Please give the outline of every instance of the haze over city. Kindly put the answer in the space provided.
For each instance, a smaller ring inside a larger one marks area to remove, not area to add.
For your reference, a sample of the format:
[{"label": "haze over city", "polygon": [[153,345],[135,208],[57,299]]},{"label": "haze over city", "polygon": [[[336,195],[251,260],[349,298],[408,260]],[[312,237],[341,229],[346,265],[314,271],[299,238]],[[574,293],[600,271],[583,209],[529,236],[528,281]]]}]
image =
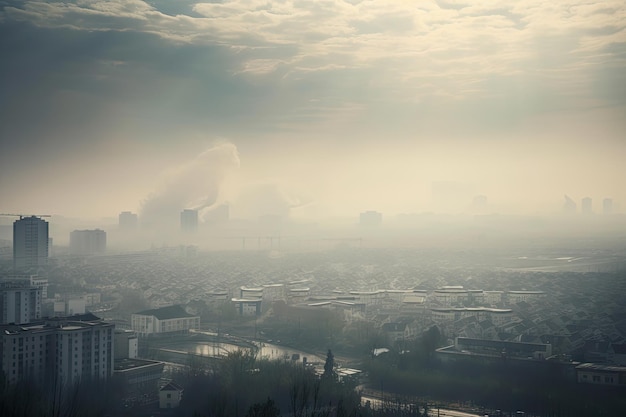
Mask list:
[{"label": "haze over city", "polygon": [[559,214],[565,193],[579,203],[584,196],[593,198],[595,212],[601,212],[602,198],[613,198],[616,209],[625,202],[626,115],[625,10],[623,2],[465,2],[459,1],[413,3],[372,1],[288,2],[226,1],[219,3],[136,1],[98,2],[5,1],[0,7],[0,95],[0,186],[3,211],[62,215],[77,218],[115,218],[120,211],[151,213],[229,202],[233,218],[252,218],[275,213],[297,219],[318,220],[336,216],[357,218],[359,211],[376,210],[389,217],[400,213],[465,212],[467,207],[439,207],[433,196],[433,183],[460,183],[471,196],[486,195],[490,212],[509,214]]},{"label": "haze over city", "polygon": [[232,417],[504,417],[623,417],[626,406],[626,5],[625,0],[0,0],[0,416]]}]

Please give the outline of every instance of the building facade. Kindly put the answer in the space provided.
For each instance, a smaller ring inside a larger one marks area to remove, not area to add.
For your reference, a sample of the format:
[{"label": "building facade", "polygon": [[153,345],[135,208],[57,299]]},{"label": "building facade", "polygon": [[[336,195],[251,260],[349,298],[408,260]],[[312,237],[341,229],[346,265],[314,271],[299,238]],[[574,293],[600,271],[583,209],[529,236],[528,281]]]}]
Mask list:
[{"label": "building facade", "polygon": [[88,255],[93,254],[104,253],[106,250],[106,232],[99,229],[93,230],[75,230],[70,233],[70,252],[74,254]]},{"label": "building facade", "polygon": [[233,298],[232,301],[234,303],[236,311],[241,316],[259,316],[261,313],[262,299],[252,298],[248,299],[244,298]]},{"label": "building facade", "polygon": [[610,198],[604,198],[603,201],[603,214],[608,215],[614,214],[613,213],[613,200]]},{"label": "building facade", "polygon": [[113,376],[119,382],[123,388],[124,392],[123,396],[126,398],[136,398],[156,399],[159,388],[159,382],[162,376],[164,367],[164,363],[150,360],[122,358],[115,361]]},{"label": "building facade", "polygon": [[382,225],[382,213],[374,211],[368,211],[360,213],[359,218],[359,225],[367,227],[376,227]]},{"label": "building facade", "polygon": [[113,334],[114,326],[91,314],[79,316],[49,319],[21,325],[0,325],[0,368],[9,384],[24,380],[29,380],[40,383],[50,383],[62,386],[70,385],[84,378],[107,379],[113,375],[114,357]]},{"label": "building facade", "polygon": [[178,407],[182,399],[183,392],[183,388],[174,382],[170,382],[159,390],[159,407],[167,409],[174,408]]},{"label": "building facade", "polygon": [[15,221],[13,225],[13,251],[14,269],[21,270],[35,269],[39,267],[47,265],[49,253],[49,233],[48,222],[36,216],[21,216],[19,220]]},{"label": "building facade", "polygon": [[115,359],[136,359],[138,356],[138,338],[135,332],[130,330],[116,329],[114,334],[115,356],[114,354]]},{"label": "building facade", "polygon": [[139,336],[144,337],[166,334],[185,333],[192,329],[198,329],[200,326],[200,317],[189,314],[179,305],[165,307],[142,311],[131,315],[131,327]]},{"label": "building facade", "polygon": [[32,286],[28,283],[21,281],[4,281],[0,283],[0,324],[7,324],[11,323],[20,324],[32,322],[41,319],[41,291],[39,287]]},{"label": "building facade", "polygon": [[118,217],[118,223],[119,229],[125,231],[130,231],[138,229],[138,218],[137,214],[127,211],[120,213]]},{"label": "building facade", "polygon": [[576,367],[577,380],[579,383],[583,383],[599,385],[609,385],[614,386],[618,385],[622,386],[626,386],[626,367],[605,365],[590,363],[583,363]]}]

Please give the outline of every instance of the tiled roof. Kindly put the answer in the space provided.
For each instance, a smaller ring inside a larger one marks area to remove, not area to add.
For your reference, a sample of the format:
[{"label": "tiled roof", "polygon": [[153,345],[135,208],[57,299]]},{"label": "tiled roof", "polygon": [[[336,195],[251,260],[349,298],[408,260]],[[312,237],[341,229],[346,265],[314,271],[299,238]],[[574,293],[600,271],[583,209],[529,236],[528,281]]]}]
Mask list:
[{"label": "tiled roof", "polygon": [[160,391],[183,391],[183,388],[179,385],[172,381],[160,389]]},{"label": "tiled roof", "polygon": [[180,305],[175,305],[171,306],[154,309],[146,310],[134,314],[153,316],[160,320],[164,320],[177,318],[194,317],[186,312]]}]

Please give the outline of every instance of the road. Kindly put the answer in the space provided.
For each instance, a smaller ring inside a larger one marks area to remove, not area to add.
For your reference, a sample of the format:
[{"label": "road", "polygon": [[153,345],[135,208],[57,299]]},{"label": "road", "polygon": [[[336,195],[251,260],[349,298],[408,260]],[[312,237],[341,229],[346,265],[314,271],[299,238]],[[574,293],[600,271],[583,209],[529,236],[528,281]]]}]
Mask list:
[{"label": "road", "polygon": [[[429,416],[434,417],[483,417],[483,415],[475,413],[454,410],[442,408],[436,408],[432,405],[429,405]],[[380,397],[367,395],[362,395],[362,404],[364,405],[368,402],[373,409],[377,409],[382,407],[384,403]],[[408,404],[403,407],[409,408],[414,407],[414,404]],[[396,405],[392,402],[389,406],[395,407]]]}]

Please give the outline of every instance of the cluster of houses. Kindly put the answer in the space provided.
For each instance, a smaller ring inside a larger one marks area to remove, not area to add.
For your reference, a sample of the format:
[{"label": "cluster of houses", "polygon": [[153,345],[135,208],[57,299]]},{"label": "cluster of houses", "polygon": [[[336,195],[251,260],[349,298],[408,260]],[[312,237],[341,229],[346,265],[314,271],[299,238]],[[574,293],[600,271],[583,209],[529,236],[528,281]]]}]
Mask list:
[{"label": "cluster of houses", "polygon": [[389,344],[413,338],[435,323],[452,343],[458,338],[551,345],[552,355],[569,355],[583,363],[594,363],[600,366],[620,366],[619,353],[626,342],[626,319],[619,295],[626,291],[623,283],[611,281],[603,276],[560,273],[518,272],[492,270],[472,271],[447,267],[430,254],[418,257],[413,254],[394,253],[388,260],[375,258],[363,259],[363,254],[314,254],[265,262],[261,258],[233,256],[232,262],[219,257],[190,257],[178,262],[166,254],[155,251],[151,253],[130,254],[92,259],[89,263],[63,272],[70,279],[92,283],[84,286],[86,293],[102,292],[102,300],[109,300],[129,291],[137,292],[151,309],[181,304],[194,317],[195,310],[188,308],[194,301],[201,300],[207,304],[231,304],[238,314],[252,317],[265,314],[277,302],[283,302],[293,308],[311,310],[326,309],[340,312],[346,321],[366,320],[380,327],[386,334]]}]

